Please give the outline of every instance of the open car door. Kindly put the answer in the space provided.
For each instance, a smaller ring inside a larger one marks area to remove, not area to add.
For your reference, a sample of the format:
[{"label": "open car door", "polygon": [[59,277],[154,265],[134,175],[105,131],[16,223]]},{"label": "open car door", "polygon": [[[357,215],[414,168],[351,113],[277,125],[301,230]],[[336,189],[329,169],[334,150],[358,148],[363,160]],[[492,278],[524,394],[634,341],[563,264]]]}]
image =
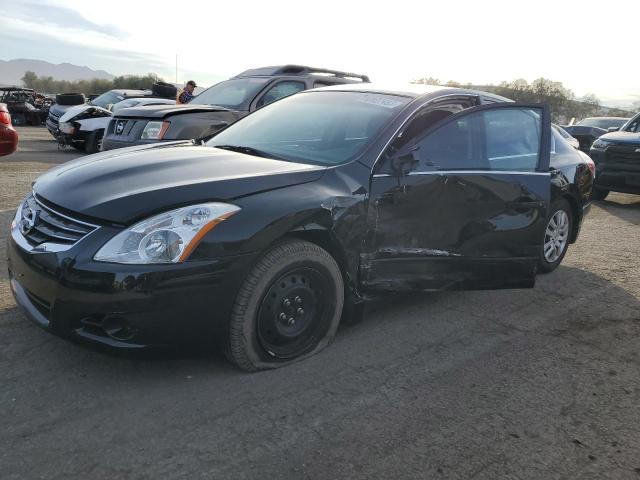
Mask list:
[{"label": "open car door", "polygon": [[[536,268],[543,239],[550,200],[550,118],[548,107],[537,104],[499,103],[470,108],[438,118],[437,122],[418,129],[409,122],[396,138],[401,139],[404,131],[412,131],[411,138],[404,137],[400,143],[392,141],[378,162],[372,176],[369,219],[372,236],[361,261],[361,279],[365,289],[402,290],[482,289],[533,287],[535,281]],[[426,112],[440,107],[426,105]]]}]

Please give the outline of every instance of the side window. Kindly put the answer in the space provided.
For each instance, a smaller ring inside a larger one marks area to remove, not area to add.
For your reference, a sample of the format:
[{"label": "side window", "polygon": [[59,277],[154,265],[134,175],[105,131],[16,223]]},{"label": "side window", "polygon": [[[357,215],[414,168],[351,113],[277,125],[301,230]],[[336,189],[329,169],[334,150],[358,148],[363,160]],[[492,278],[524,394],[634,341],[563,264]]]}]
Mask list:
[{"label": "side window", "polygon": [[535,171],[538,163],[541,134],[541,119],[540,114],[532,110],[518,109],[499,109],[486,111],[481,113],[485,131],[486,153],[489,169],[497,170]]},{"label": "side window", "polygon": [[477,143],[478,133],[478,122],[474,115],[468,115],[452,121],[439,128],[419,141],[414,148],[418,158],[418,170],[424,171],[431,170],[472,169],[484,169],[488,167],[479,154]]},{"label": "side window", "polygon": [[267,91],[257,103],[258,108],[290,95],[294,94],[305,89],[305,85],[303,82],[295,81],[283,81],[276,84]]},{"label": "side window", "polygon": [[[538,164],[541,135],[541,114],[535,110],[516,108],[500,108],[456,116],[434,130],[428,131],[434,124],[427,122],[427,126],[419,128],[419,134],[401,141],[402,136],[397,139],[398,155],[411,155],[416,163],[414,167],[417,171],[457,170],[535,171]],[[412,124],[403,133],[410,131]]]}]

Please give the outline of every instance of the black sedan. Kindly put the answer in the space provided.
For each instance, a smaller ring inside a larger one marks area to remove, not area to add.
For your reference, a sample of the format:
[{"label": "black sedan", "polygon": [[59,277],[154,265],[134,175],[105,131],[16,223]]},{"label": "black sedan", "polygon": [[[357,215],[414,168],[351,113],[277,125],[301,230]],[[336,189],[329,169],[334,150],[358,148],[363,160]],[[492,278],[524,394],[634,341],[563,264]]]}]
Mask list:
[{"label": "black sedan", "polygon": [[42,174],[16,212],[8,245],[9,281],[17,301],[32,320],[53,332],[127,349],[196,339],[221,346],[231,361],[245,370],[275,368],[316,353],[331,341],[341,320],[357,314],[364,299],[387,292],[534,287],[536,272],[548,272],[560,265],[570,243],[575,242],[590,199],[594,163],[551,130],[547,107],[512,103],[502,97],[471,90],[425,86],[395,90],[378,89],[368,83],[304,91],[248,115],[201,146],[187,141],[105,152],[68,163]]},{"label": "black sedan", "polygon": [[601,200],[605,199],[610,191],[614,191],[633,194],[640,194],[640,112],[625,124],[620,131],[606,134],[598,138],[593,144],[589,154],[596,164],[597,172],[594,193],[594,198]]}]

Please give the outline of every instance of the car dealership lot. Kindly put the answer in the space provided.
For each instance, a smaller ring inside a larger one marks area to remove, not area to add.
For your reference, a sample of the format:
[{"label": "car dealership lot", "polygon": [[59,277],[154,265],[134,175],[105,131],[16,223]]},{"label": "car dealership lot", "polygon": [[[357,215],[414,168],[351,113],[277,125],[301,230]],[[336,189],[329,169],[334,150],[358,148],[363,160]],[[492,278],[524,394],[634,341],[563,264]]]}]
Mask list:
[{"label": "car dealership lot", "polygon": [[[410,478],[594,478],[640,479],[640,214],[640,196],[613,194],[593,207],[579,238],[556,273],[539,277],[535,290],[457,292],[404,296],[371,305],[364,323],[339,330],[334,346],[307,360],[284,369],[248,375],[215,356],[182,352],[139,357],[116,356],[65,341],[36,328],[17,309],[9,291],[4,257],[0,266],[0,426],[0,463],[4,477],[13,478]],[[19,152],[0,160],[0,247],[3,251],[13,210],[39,172],[82,154],[70,149],[60,152],[45,128],[21,127]]]}]

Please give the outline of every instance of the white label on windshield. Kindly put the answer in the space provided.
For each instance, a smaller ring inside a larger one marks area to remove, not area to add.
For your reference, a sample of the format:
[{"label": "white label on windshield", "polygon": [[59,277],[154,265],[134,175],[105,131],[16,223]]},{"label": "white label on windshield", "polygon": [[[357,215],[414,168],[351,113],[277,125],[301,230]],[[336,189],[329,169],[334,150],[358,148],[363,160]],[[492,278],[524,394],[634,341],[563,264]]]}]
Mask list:
[{"label": "white label on windshield", "polygon": [[380,106],[387,108],[396,108],[404,103],[402,100],[396,99],[390,96],[385,95],[373,94],[365,94],[359,98],[359,101],[362,102],[375,105]]}]

